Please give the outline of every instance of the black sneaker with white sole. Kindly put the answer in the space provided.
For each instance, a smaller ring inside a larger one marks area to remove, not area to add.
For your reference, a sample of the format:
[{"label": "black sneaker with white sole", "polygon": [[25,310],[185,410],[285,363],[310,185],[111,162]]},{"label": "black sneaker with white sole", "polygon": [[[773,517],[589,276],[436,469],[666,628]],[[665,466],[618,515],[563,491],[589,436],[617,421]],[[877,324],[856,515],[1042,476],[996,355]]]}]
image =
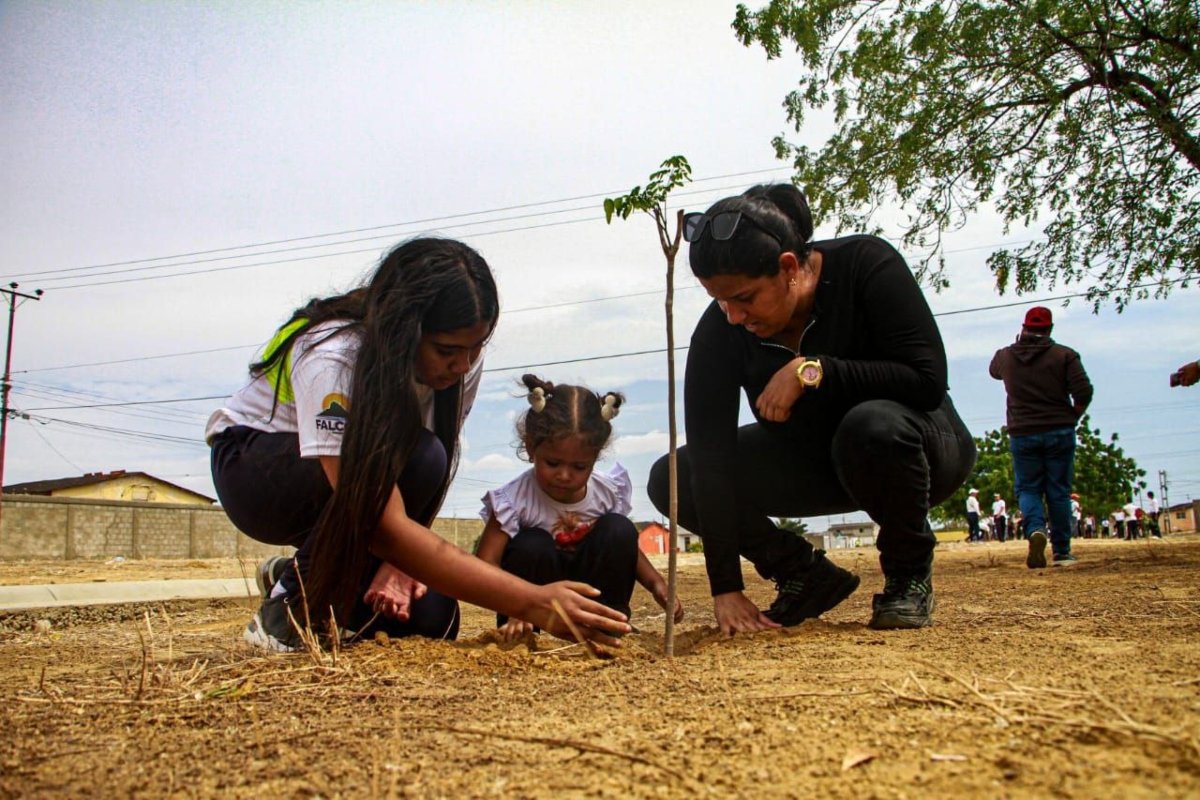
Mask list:
[{"label": "black sneaker with white sole", "polygon": [[293,621],[294,612],[290,613],[291,608],[287,594],[264,599],[259,609],[244,630],[243,639],[248,643],[261,649],[276,652],[291,652],[301,649],[302,643],[297,627],[299,620]]},{"label": "black sneaker with white sole", "polygon": [[838,605],[853,593],[860,583],[860,578],[847,570],[840,568],[826,557],[823,550],[814,553],[814,561],[806,571],[788,576],[776,581],[778,593],[773,603],[764,613],[768,618],[786,627],[797,625],[806,619],[815,618]]},{"label": "black sneaker with white sole", "polygon": [[292,568],[293,558],[281,556],[272,556],[258,563],[256,570],[256,584],[261,597],[265,599],[270,596],[274,586],[287,570]]},{"label": "black sneaker with white sole", "polygon": [[931,572],[925,571],[915,575],[886,576],[884,591],[874,595],[872,606],[873,612],[868,626],[876,630],[921,628],[932,624],[932,616],[935,606]]}]

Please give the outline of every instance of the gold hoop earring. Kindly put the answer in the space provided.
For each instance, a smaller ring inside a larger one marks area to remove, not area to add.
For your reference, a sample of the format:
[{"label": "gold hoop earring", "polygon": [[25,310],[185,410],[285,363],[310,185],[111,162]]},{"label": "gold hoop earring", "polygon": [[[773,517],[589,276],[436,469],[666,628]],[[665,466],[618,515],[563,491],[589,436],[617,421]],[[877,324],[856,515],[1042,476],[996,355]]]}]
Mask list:
[{"label": "gold hoop earring", "polygon": [[790,279],[789,281],[789,285],[790,287],[794,287],[798,284],[797,283],[796,279]]}]

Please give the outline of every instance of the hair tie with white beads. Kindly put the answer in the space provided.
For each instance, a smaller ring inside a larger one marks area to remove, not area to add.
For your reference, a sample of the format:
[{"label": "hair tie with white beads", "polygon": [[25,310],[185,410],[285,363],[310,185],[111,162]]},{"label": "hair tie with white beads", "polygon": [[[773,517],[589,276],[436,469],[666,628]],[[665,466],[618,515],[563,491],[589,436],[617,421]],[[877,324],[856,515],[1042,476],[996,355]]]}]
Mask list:
[{"label": "hair tie with white beads", "polygon": [[533,411],[539,413],[545,409],[547,397],[544,389],[540,387],[535,387],[527,394],[527,399]]},{"label": "hair tie with white beads", "polygon": [[618,416],[619,412],[619,402],[618,398],[615,394],[609,393],[604,396],[602,404],[601,413],[602,418],[606,421],[610,421]]}]

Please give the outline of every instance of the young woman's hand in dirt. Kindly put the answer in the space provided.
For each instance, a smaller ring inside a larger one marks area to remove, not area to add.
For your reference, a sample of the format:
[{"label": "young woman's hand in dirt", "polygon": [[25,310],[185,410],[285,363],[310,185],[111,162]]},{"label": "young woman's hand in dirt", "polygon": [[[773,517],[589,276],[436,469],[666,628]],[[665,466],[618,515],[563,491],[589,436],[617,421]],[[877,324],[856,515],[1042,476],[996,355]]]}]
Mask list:
[{"label": "young woman's hand in dirt", "polygon": [[[666,581],[659,580],[651,589],[651,594],[658,605],[665,611],[668,607],[668,587]],[[673,613],[673,618],[676,623],[682,621],[684,614],[684,610],[680,600],[677,596]]]},{"label": "young woman's hand in dirt", "polygon": [[[539,587],[539,616],[543,621],[538,624],[544,630],[559,638],[569,641],[577,641],[571,629],[572,624],[582,637],[590,641],[618,648],[621,642],[615,637],[631,632],[631,627],[627,624],[625,615],[589,598],[599,596],[600,591],[586,584],[572,581],[561,581]],[[571,624],[564,620],[564,614]]]},{"label": "young woman's hand in dirt", "polygon": [[725,635],[730,636],[740,632],[753,632],[782,627],[761,613],[755,604],[748,599],[742,591],[718,594],[714,596],[714,611],[719,628]]},{"label": "young woman's hand in dirt", "polygon": [[796,371],[802,359],[795,359],[776,372],[756,400],[756,407],[759,413],[764,419],[775,422],[784,422],[789,418],[793,407],[803,392],[803,386],[797,378]]},{"label": "young woman's hand in dirt", "polygon": [[363,601],[375,611],[391,618],[401,621],[406,621],[410,618],[412,603],[423,597],[427,591],[426,585],[420,582],[385,561],[377,571],[370,586],[364,596]]},{"label": "young woman's hand in dirt", "polygon": [[497,633],[501,640],[505,642],[512,642],[519,641],[527,635],[533,632],[535,626],[530,623],[514,618],[509,618],[506,622],[497,629]]}]

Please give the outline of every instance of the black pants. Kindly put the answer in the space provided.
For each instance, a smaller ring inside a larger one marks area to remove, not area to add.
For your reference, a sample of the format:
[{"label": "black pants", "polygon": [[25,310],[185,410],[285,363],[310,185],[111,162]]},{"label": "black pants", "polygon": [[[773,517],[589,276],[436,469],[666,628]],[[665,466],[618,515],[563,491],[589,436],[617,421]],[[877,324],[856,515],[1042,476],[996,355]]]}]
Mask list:
[{"label": "black pants", "polygon": [[[299,578],[295,570],[287,569],[280,580],[290,596],[299,596],[301,580],[308,574],[315,527],[333,491],[318,460],[301,458],[296,433],[268,433],[237,425],[216,436],[212,444],[211,463],[214,484],[224,510],[236,527],[252,539],[274,545],[288,545],[298,548],[295,557]],[[427,521],[434,514],[448,470],[445,449],[433,434],[424,430],[397,484],[411,518]],[[380,616],[363,634],[381,630],[395,637],[418,635],[434,638],[456,638],[459,620],[457,601],[430,589],[424,597],[413,604],[410,618],[406,623]],[[374,612],[361,600],[382,561],[372,558],[366,573],[345,578],[359,583],[358,599],[347,626],[351,630],[361,630],[370,620]]]},{"label": "black pants", "polygon": [[[522,528],[509,542],[502,556],[500,568],[534,584],[542,585],[563,580],[581,581],[601,591],[597,601],[629,616],[638,559],[638,532],[631,520],[619,514],[609,513],[599,517],[590,531],[571,552],[557,548],[551,533],[539,528]],[[497,615],[498,626],[503,624],[508,617]]]},{"label": "black pants", "polygon": [[979,514],[976,512],[967,512],[968,532],[968,541],[976,541],[982,538],[979,526]]},{"label": "black pants", "polygon": [[[738,505],[738,552],[752,563],[763,578],[779,578],[811,564],[814,550],[804,538],[778,529],[767,516],[805,517],[864,511],[881,527],[876,541],[885,575],[907,575],[929,570],[936,541],[927,519],[929,508],[950,496],[968,477],[975,463],[975,444],[948,397],[936,411],[925,413],[889,400],[870,400],[853,407],[838,425],[830,443],[810,444],[777,436],[756,423],[739,428],[735,493]],[[679,524],[704,537],[692,495],[690,458],[686,446],[679,449]],[[648,484],[650,498],[660,513],[668,514],[668,464],[664,456],[652,468]]]}]

